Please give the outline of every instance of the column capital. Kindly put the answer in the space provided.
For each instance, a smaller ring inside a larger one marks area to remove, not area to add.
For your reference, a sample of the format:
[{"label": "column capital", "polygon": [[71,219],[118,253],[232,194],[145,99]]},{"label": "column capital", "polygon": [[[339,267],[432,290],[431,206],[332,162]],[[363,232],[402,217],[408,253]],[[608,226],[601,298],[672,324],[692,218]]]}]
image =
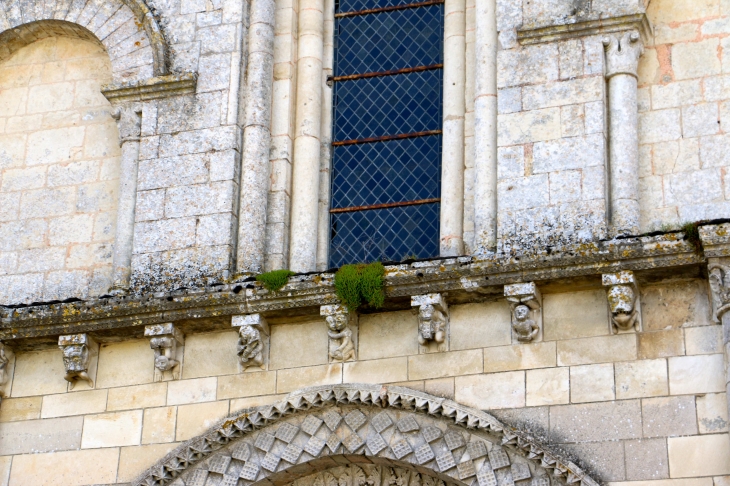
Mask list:
[{"label": "column capital", "polygon": [[138,103],[129,103],[116,106],[111,115],[117,122],[119,134],[119,140],[120,146],[129,141],[139,141],[141,132],[142,106]]},{"label": "column capital", "polygon": [[642,54],[644,49],[641,37],[638,31],[630,31],[608,34],[604,36],[602,41],[604,46],[606,59],[606,71],[605,75],[607,79],[620,74],[630,75],[638,79],[638,74],[637,74],[639,59]]}]

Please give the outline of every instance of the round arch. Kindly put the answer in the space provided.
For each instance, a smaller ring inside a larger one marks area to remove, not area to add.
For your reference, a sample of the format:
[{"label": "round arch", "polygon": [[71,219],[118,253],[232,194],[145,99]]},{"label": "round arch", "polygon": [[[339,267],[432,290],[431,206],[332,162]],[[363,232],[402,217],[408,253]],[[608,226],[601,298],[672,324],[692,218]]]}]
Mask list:
[{"label": "round arch", "polygon": [[54,36],[67,36],[100,42],[105,48],[111,59],[113,77],[115,84],[132,83],[167,74],[169,68],[168,47],[157,22],[144,0],[87,0],[83,2],[31,0],[7,0],[0,9],[0,62],[9,57],[19,49],[35,41]]},{"label": "round arch", "polygon": [[561,458],[518,430],[505,425],[487,413],[464,406],[452,401],[402,387],[358,384],[345,384],[314,387],[295,392],[273,404],[241,411],[222,421],[205,433],[184,443],[138,477],[132,484],[136,486],[148,485],[203,486],[212,477],[212,484],[235,486],[239,484],[256,486],[290,484],[298,486],[490,486],[580,484],[584,486],[598,486],[596,482],[574,464]]}]

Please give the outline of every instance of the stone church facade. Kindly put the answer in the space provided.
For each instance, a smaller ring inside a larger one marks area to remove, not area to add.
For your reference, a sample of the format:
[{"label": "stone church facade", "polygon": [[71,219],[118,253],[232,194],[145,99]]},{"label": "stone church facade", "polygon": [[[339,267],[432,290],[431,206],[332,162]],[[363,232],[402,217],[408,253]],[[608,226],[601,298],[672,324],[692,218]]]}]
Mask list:
[{"label": "stone church facade", "polygon": [[[729,486],[730,270],[730,0],[0,0],[0,485],[343,486],[598,486]],[[385,303],[348,310],[334,292],[335,272],[342,264],[384,263]],[[293,273],[279,290],[267,290],[255,276],[284,268]]]}]

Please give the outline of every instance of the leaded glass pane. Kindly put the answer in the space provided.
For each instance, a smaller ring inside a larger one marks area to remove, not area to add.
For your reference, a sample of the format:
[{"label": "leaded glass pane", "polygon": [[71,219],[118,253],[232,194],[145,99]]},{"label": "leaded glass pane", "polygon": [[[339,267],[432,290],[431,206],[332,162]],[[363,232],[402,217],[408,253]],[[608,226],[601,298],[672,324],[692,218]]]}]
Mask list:
[{"label": "leaded glass pane", "polygon": [[441,20],[443,5],[433,5],[428,7],[395,11],[378,14],[342,18],[337,20],[338,28],[338,44],[335,76],[338,76],[395,70],[420,66],[428,66],[442,63]]},{"label": "leaded glass pane", "polygon": [[427,199],[439,197],[440,183],[441,136],[431,136],[386,142],[351,145],[335,147],[332,180],[332,208],[338,208]]},{"label": "leaded glass pane", "polygon": [[335,141],[376,137],[441,129],[441,86],[442,70],[430,71],[355,80],[335,83],[334,134]]},{"label": "leaded glass pane", "polygon": [[439,215],[440,203],[353,212],[332,214],[331,223],[331,246],[330,263],[334,268],[352,262],[399,261],[412,257],[419,258],[428,258],[438,255]]},{"label": "leaded glass pane", "polygon": [[336,1],[336,12],[338,13],[359,11],[385,7],[403,5],[414,3],[419,3],[424,0],[340,0]]}]

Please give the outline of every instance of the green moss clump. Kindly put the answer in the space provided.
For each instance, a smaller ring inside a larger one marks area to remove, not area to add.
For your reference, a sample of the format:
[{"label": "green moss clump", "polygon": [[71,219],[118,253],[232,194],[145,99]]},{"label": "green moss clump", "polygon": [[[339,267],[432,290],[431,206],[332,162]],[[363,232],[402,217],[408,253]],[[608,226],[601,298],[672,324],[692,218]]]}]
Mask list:
[{"label": "green moss clump", "polygon": [[384,287],[385,283],[385,270],[381,262],[375,262],[370,264],[357,264],[345,265],[339,269],[335,275],[334,283],[336,295],[345,306],[351,311],[355,311],[364,302],[377,309],[384,305],[385,297]]},{"label": "green moss clump", "polygon": [[702,245],[699,233],[699,224],[695,222],[696,223],[685,223],[681,228],[685,235],[685,239],[694,246],[696,254],[702,254]]},{"label": "green moss clump", "polygon": [[282,270],[276,270],[260,274],[256,276],[256,280],[261,283],[262,283],[265,288],[270,291],[279,291],[288,281],[289,277],[295,274],[295,273],[289,270],[284,269]]}]

